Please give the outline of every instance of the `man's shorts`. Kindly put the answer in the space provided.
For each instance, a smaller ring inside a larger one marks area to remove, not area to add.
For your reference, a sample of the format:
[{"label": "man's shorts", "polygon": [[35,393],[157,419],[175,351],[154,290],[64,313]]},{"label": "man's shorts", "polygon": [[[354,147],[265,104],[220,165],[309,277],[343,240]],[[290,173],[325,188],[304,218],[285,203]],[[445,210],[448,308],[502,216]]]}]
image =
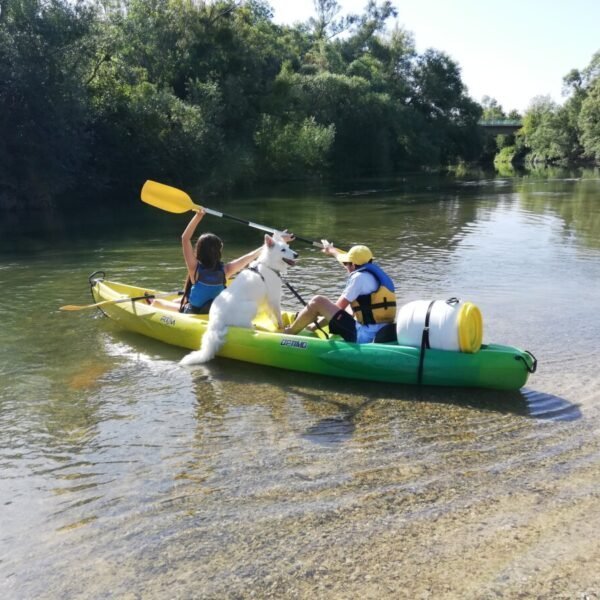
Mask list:
[{"label": "man's shorts", "polygon": [[355,343],[357,340],[357,332],[356,321],[349,313],[344,310],[339,310],[333,317],[329,323],[329,330],[331,333],[340,335],[346,341]]}]

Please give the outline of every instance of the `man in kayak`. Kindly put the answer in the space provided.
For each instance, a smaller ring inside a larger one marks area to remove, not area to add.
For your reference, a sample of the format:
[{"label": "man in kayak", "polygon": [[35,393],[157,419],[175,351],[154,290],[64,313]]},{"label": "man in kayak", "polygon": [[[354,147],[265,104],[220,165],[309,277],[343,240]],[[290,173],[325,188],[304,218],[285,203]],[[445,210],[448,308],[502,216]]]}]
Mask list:
[{"label": "man in kayak", "polygon": [[[186,281],[184,295],[180,303],[159,299],[150,302],[156,307],[193,314],[207,314],[214,299],[225,289],[227,280],[249,265],[254,260],[258,257],[262,250],[262,245],[255,250],[227,263],[222,262],[223,241],[213,233],[203,233],[198,239],[195,245],[192,244],[192,237],[198,225],[206,213],[201,207],[194,215],[182,234],[181,238],[183,254],[188,273]],[[288,242],[294,240],[294,235],[285,231],[280,235],[284,241]]]},{"label": "man in kayak", "polygon": [[335,257],[346,269],[349,275],[345,288],[335,303],[324,296],[318,295],[313,297],[297,316],[293,323],[284,329],[284,334],[295,335],[307,327],[313,329],[316,325],[309,325],[317,321],[320,325],[329,323],[329,332],[342,336],[347,342],[366,343],[375,341],[376,335],[387,325],[394,322],[396,311],[395,287],[390,277],[374,262],[372,253],[368,247],[363,245],[354,245],[346,254],[323,239],[323,252]]}]

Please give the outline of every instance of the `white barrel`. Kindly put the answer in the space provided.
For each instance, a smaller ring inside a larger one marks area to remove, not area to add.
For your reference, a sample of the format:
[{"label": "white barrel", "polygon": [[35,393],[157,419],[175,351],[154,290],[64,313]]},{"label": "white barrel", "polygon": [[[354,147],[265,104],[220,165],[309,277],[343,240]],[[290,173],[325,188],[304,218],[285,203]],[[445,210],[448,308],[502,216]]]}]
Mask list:
[{"label": "white barrel", "polygon": [[[477,352],[481,347],[483,328],[481,314],[478,308],[472,303],[451,299],[454,301],[436,300],[431,309],[429,320],[429,347],[435,349],[468,352],[472,353]],[[421,346],[426,317],[431,300],[418,300],[406,304],[399,308],[396,319],[397,338],[400,345],[416,347]]]}]

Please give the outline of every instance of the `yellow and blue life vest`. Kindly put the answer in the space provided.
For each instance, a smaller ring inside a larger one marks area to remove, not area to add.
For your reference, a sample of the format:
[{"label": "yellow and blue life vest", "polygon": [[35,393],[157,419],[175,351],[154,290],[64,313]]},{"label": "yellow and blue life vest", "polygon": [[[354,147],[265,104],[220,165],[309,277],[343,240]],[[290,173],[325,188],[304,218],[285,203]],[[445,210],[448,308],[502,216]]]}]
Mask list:
[{"label": "yellow and blue life vest", "polygon": [[358,322],[366,325],[370,324],[393,323],[396,315],[396,302],[395,287],[393,282],[389,276],[377,265],[373,263],[368,263],[355,270],[354,272],[367,272],[374,276],[379,285],[378,289],[370,294],[361,295],[350,304],[354,315]]}]

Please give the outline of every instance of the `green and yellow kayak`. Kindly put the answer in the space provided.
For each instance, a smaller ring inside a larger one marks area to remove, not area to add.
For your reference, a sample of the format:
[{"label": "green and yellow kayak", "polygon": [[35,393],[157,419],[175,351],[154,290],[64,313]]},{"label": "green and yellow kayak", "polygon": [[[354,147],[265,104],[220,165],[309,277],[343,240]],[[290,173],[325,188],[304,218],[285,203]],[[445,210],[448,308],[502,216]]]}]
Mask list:
[{"label": "green and yellow kayak", "polygon": [[[455,351],[428,349],[423,355],[420,376],[421,348],[398,345],[397,342],[361,344],[348,343],[335,334],[326,339],[322,333],[303,332],[295,337],[278,332],[265,318],[257,317],[254,329],[230,327],[225,342],[217,356],[263,365],[296,371],[340,377],[393,383],[475,387],[513,390],[524,386],[530,373],[535,371],[536,361],[531,353],[514,347],[495,344],[482,345],[479,351],[471,354]],[[169,344],[192,350],[198,350],[207,324],[207,316],[185,314],[157,308],[140,298],[146,295],[166,297],[164,292],[128,285],[91,276],[90,280],[92,295],[103,312],[126,329]],[[283,318],[289,322],[291,315],[287,313]]]}]

